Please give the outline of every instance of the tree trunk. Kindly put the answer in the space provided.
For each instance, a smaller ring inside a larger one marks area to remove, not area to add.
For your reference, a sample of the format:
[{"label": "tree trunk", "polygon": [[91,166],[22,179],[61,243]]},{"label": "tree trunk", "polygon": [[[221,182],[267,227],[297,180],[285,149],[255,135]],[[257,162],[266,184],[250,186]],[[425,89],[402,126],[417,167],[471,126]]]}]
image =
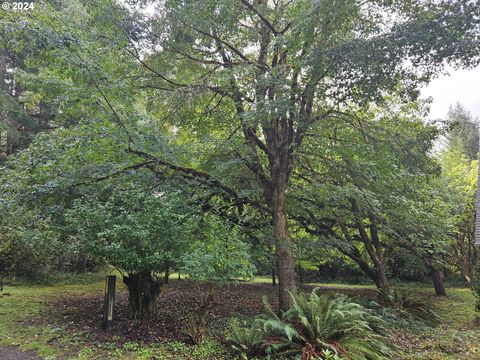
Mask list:
[{"label": "tree trunk", "polygon": [[472,288],[473,270],[473,268],[472,270],[469,266],[469,268],[465,269],[462,271],[461,272],[465,279],[467,283],[468,287]]},{"label": "tree trunk", "polygon": [[447,296],[443,281],[444,279],[443,272],[436,266],[435,261],[432,257],[428,256],[423,256],[422,259],[427,268],[430,270],[430,273],[435,290],[436,295],[439,296]]},{"label": "tree trunk", "polygon": [[384,291],[385,293],[389,293],[390,289],[390,288],[383,264],[382,264],[374,270],[374,279],[373,279],[376,285],[377,289]]},{"label": "tree trunk", "polygon": [[[342,253],[357,263],[360,268],[368,277],[372,279],[378,289],[388,293],[390,289],[387,277],[386,276],[383,252],[383,248],[378,241],[376,248],[372,247],[368,235],[360,222],[357,222],[357,228],[360,238],[364,244],[371,262],[375,265],[372,267],[364,258],[360,250],[352,244],[352,239],[345,225],[340,225],[345,238],[353,246],[347,251],[341,247],[337,247],[340,251]],[[352,202],[354,212],[358,211],[356,207],[356,203]],[[373,231],[375,238],[377,238],[376,231]]]},{"label": "tree trunk", "polygon": [[377,289],[382,291],[386,293],[387,295],[390,291],[390,285],[388,282],[387,277],[385,274],[385,270],[375,270],[375,275],[373,280]]},{"label": "tree trunk", "polygon": [[458,234],[455,237],[456,243],[453,247],[455,257],[457,266],[461,273],[464,277],[469,287],[472,287],[473,270],[475,266],[476,254],[475,255],[476,250],[473,244],[474,240],[474,234],[472,233],[468,234],[464,233],[465,234]]},{"label": "tree trunk", "polygon": [[148,318],[154,310],[155,301],[161,290],[162,282],[154,279],[150,272],[138,272],[140,273],[129,274],[123,277],[123,281],[127,286],[129,294],[129,303],[132,314],[135,319],[141,319]]},{"label": "tree trunk", "polygon": [[441,270],[436,268],[431,268],[431,274],[432,280],[435,290],[436,295],[439,296],[447,296],[446,291],[445,289],[443,280],[444,278],[443,274]]},{"label": "tree trunk", "polygon": [[169,283],[169,277],[170,273],[168,267],[165,271],[164,276],[164,283],[167,284]]},{"label": "tree trunk", "polygon": [[272,286],[274,286],[275,288],[276,284],[276,276],[275,267],[272,267],[271,274],[272,282]]},{"label": "tree trunk", "polygon": [[299,280],[301,285],[305,284],[304,283],[304,269],[300,266],[298,267],[299,275]]},{"label": "tree trunk", "polygon": [[285,201],[286,195],[286,175],[276,173],[279,175],[275,182],[276,182],[272,196],[272,203],[273,221],[275,244],[277,271],[278,279],[279,309],[286,310],[291,306],[291,297],[289,293],[295,289],[295,285],[294,266],[291,240],[289,235]]},{"label": "tree trunk", "polygon": [[86,273],[87,254],[83,252],[79,252],[77,257],[76,268],[76,273],[78,274],[82,274]]}]

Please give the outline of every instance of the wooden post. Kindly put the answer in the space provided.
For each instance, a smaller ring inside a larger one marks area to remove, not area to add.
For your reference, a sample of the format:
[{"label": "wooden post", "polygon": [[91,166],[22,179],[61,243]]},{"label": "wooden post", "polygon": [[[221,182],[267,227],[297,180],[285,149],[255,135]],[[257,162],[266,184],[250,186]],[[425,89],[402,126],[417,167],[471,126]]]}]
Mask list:
[{"label": "wooden post", "polygon": [[113,324],[114,316],[114,307],[115,295],[116,275],[111,275],[107,276],[106,275],[105,291],[104,306],[103,327],[106,332],[111,329]]}]

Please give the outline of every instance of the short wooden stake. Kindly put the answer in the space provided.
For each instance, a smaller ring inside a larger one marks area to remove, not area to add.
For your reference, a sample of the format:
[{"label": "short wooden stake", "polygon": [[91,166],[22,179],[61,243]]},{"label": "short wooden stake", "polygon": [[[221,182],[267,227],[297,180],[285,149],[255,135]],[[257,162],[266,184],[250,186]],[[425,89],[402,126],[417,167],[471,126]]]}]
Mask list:
[{"label": "short wooden stake", "polygon": [[106,275],[105,291],[104,306],[103,327],[106,332],[111,329],[113,324],[114,316],[115,289],[116,281],[116,275],[111,275],[107,276]]}]

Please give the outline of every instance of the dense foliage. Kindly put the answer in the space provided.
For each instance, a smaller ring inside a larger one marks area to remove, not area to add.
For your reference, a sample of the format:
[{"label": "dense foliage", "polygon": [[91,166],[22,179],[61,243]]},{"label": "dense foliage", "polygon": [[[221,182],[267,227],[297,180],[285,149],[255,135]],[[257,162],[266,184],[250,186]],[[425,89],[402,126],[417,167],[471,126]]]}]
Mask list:
[{"label": "dense foliage", "polygon": [[330,354],[336,355],[332,358],[367,359],[383,359],[391,357],[391,351],[380,334],[385,331],[381,319],[372,314],[368,310],[344,297],[331,294],[319,295],[315,290],[308,295],[301,294],[292,295],[292,308],[278,316],[266,302],[266,315],[257,318],[252,328],[244,328],[235,320],[231,325],[231,331],[230,340],[235,350],[244,355],[249,356],[266,354],[278,358],[296,355],[308,360],[329,358]]},{"label": "dense foliage", "polygon": [[379,291],[380,304],[386,309],[391,309],[395,316],[409,320],[420,321],[430,325],[437,325],[441,322],[432,301],[421,297],[405,289],[393,288],[389,292]]},{"label": "dense foliage", "polygon": [[[251,279],[254,274],[271,275],[278,292],[279,315],[271,311],[250,329],[232,326],[237,350],[247,356],[293,354],[309,358],[381,359],[391,355],[379,333],[382,322],[368,310],[342,297],[313,294],[290,296],[298,283],[330,274],[370,281],[382,292],[384,304],[399,316],[437,321],[425,302],[390,287],[393,279],[432,280],[436,295],[446,295],[444,277],[460,273],[478,295],[473,273],[478,264],[474,241],[475,205],[478,171],[478,123],[458,104],[441,122],[427,122],[428,102],[418,100],[418,90],[447,67],[472,68],[480,63],[480,8],[477,1],[457,0],[426,1],[198,0],[139,1],[136,7],[124,1],[96,0],[61,1],[39,1],[31,11],[1,11],[0,21],[0,276],[41,276],[58,271],[86,271],[101,263],[119,270],[128,289],[131,314],[134,318],[151,319],[162,288],[174,271],[197,283],[222,283]],[[206,296],[187,334],[196,343],[204,337],[210,297]]]},{"label": "dense foliage", "polygon": [[182,273],[197,281],[225,281],[251,278],[253,269],[247,247],[235,226],[230,226],[220,219],[212,215],[199,215],[187,208],[188,200],[180,193],[172,189],[156,190],[152,192],[140,192],[133,190],[115,191],[103,199],[92,196],[75,202],[66,214],[68,225],[72,235],[83,251],[101,258],[119,270],[130,293],[130,302],[135,317],[142,318],[151,314],[163,281],[168,282],[169,274],[173,272]]},{"label": "dense foliage", "polygon": [[[287,291],[295,288],[294,253],[298,248],[292,232],[298,230],[290,192],[311,162],[315,172],[329,171],[329,179],[315,178],[316,183],[338,197],[341,209],[334,208],[325,218],[336,227],[330,235],[354,247],[342,250],[381,287],[387,287],[384,253],[390,253],[394,237],[419,254],[441,293],[441,258],[444,245],[442,214],[430,165],[424,161],[430,138],[419,122],[409,130],[420,132],[395,149],[412,149],[394,156],[387,138],[403,131],[405,112],[393,110],[389,99],[396,98],[394,108],[403,108],[407,102],[416,101],[418,89],[449,64],[460,68],[478,65],[478,7],[471,1],[406,2],[364,1],[315,2],[306,0],[290,2],[207,0],[185,2],[176,0],[154,3],[150,13],[141,11],[144,1],[137,8],[108,1],[71,0],[63,2],[40,2],[29,12],[1,12],[1,44],[5,51],[5,82],[2,86],[2,103],[21,94],[25,107],[45,115],[50,135],[37,137],[32,149],[8,160],[8,183],[21,179],[5,196],[29,195],[32,204],[41,196],[41,209],[57,207],[54,218],[42,211],[43,218],[51,219],[55,232],[63,222],[64,212],[99,183],[122,173],[149,171],[157,184],[172,178],[196,190],[197,205],[245,227],[243,215],[257,212],[256,219],[271,224],[270,240],[261,247],[273,253],[281,306],[286,309],[291,301]],[[395,116],[374,126],[392,131],[385,139],[379,130],[363,126],[378,108]],[[356,142],[362,137],[378,139],[358,147],[338,147],[333,139],[337,130]],[[409,193],[407,187],[421,189],[415,197],[397,199],[403,205],[395,215],[392,204],[395,191]],[[7,125],[23,123],[20,110],[9,105]],[[336,166],[327,167],[316,154],[332,156]],[[65,244],[75,237],[60,232],[56,239]],[[410,225],[403,233],[388,218]],[[26,146],[33,131],[24,125]],[[336,175],[345,177],[346,181],[332,182]],[[366,235],[362,228],[370,228],[374,234]],[[355,207],[347,215],[345,205]],[[437,222],[442,224],[437,228],[428,225]],[[352,155],[359,150],[364,158]],[[351,164],[344,169],[341,161]]]}]

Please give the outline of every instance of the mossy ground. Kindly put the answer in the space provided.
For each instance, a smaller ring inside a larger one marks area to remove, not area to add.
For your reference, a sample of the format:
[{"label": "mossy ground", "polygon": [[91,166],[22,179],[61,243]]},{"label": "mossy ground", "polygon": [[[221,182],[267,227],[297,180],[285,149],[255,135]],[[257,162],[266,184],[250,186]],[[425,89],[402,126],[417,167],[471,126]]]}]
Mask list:
[{"label": "mossy ground", "polygon": [[[91,330],[83,324],[60,323],[52,321],[51,304],[63,298],[103,297],[104,285],[104,276],[96,273],[83,276],[59,278],[49,284],[37,285],[20,284],[6,287],[0,297],[0,346],[9,346],[14,345],[26,350],[35,350],[39,356],[46,359],[231,359],[235,356],[219,341],[219,337],[209,337],[199,345],[188,345],[180,341],[151,342],[147,343],[123,339],[117,333],[102,341],[92,341]],[[435,328],[413,326],[406,329],[394,329],[394,336],[392,340],[400,348],[398,359],[413,360],[441,360],[480,359],[480,327],[473,305],[474,298],[468,288],[448,288],[448,297],[434,297],[430,288],[416,285],[415,290],[425,296],[431,296],[438,309],[443,323]],[[360,296],[373,287],[338,284],[312,284]],[[119,292],[124,288],[119,279],[118,284]],[[256,279],[256,283],[266,282],[268,279]]]}]

